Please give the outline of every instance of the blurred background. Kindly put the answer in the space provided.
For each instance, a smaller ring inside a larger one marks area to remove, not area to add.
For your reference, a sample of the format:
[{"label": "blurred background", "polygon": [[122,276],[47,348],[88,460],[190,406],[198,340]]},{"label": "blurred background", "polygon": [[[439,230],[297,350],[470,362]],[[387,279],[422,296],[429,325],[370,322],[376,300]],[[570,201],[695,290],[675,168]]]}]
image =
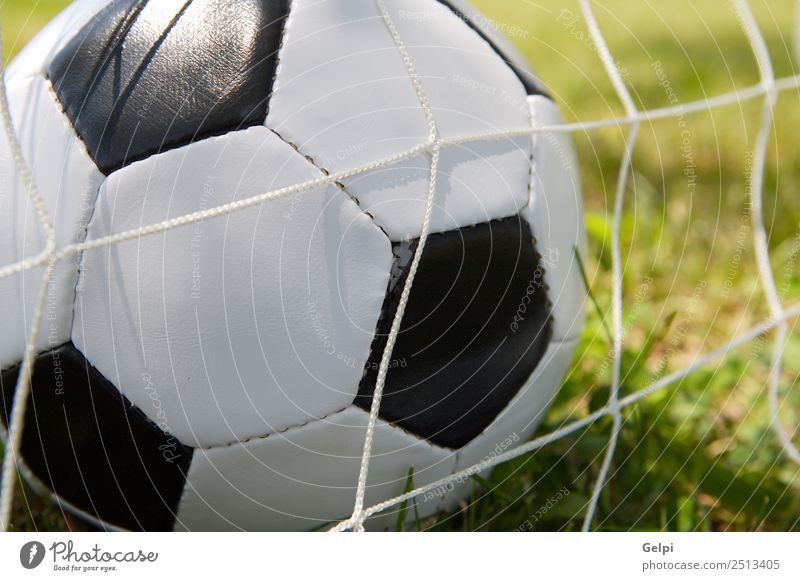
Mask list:
[{"label": "blurred background", "polygon": [[[642,124],[628,189],[622,231],[625,302],[623,317],[625,336],[621,396],[640,389],[725,343],[768,317],[769,311],[759,283],[753,248],[748,184],[763,100],[754,99],[707,111]],[[800,468],[784,456],[771,429],[766,393],[771,343],[767,335],[625,410],[621,438],[594,524],[599,530],[800,530]],[[759,83],[757,65],[730,1],[599,0],[592,4],[610,49],[639,109],[666,107],[746,88]],[[606,417],[578,433],[476,478],[482,487],[461,511],[416,524],[413,528],[440,530],[579,530],[610,433],[611,421]],[[568,378],[539,433],[544,434],[602,407],[608,398],[610,375],[611,217],[615,185],[628,127],[621,126],[574,133],[582,169],[589,251],[583,259],[592,299],[586,330]],[[474,0],[492,26],[505,33],[529,59],[569,122],[621,117],[623,110],[603,69],[576,0]],[[800,300],[800,152],[800,90],[781,92],[768,152],[764,211],[776,284],[785,307]],[[798,74],[793,35],[795,0],[751,0],[750,4],[768,44],[777,78]],[[1,4],[5,56],[13,55],[51,18],[69,3],[65,0],[7,0]],[[87,529],[80,523],[26,488],[16,501],[15,528],[26,530]],[[792,433],[800,423],[800,334],[793,332],[787,345],[781,384],[781,421]]]}]

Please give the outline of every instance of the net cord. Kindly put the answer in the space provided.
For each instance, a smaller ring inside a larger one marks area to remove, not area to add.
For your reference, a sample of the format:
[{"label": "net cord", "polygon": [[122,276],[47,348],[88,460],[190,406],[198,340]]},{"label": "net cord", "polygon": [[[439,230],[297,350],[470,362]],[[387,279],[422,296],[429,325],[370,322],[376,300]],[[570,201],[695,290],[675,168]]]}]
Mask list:
[{"label": "net cord", "polygon": [[[27,338],[8,428],[0,489],[0,529],[9,530],[17,475],[16,471],[31,383],[32,367],[47,291],[59,262],[72,255],[152,235],[253,207],[279,198],[331,184],[391,165],[422,153],[430,155],[428,192],[420,239],[382,357],[367,426],[352,515],[330,530],[364,530],[363,522],[371,516],[450,483],[467,478],[496,465],[531,452],[578,431],[606,416],[613,418],[612,431],[583,524],[584,531],[590,529],[600,495],[606,483],[622,424],[622,410],[655,392],[682,381],[686,376],[774,329],[768,392],[772,426],[784,451],[791,460],[800,464],[800,454],[779,419],[780,379],[784,346],[789,330],[788,321],[800,315],[800,302],[783,309],[769,259],[768,239],[763,214],[763,190],[766,155],[774,119],[774,108],[779,93],[800,87],[800,74],[776,80],[764,38],[746,0],[734,0],[732,4],[758,65],[761,83],[702,100],[651,110],[638,111],[614,62],[588,0],[580,0],[583,14],[603,65],[626,112],[622,117],[482,133],[444,140],[437,133],[433,113],[408,51],[383,0],[375,0],[400,54],[428,122],[428,141],[375,162],[161,222],[91,240],[58,246],[54,227],[21,149],[9,108],[4,64],[0,70],[0,116],[18,176],[37,216],[45,240],[43,249],[36,255],[0,268],[0,279],[44,266],[44,270]],[[364,507],[369,465],[380,402],[393,349],[429,231],[440,151],[446,147],[488,140],[505,140],[538,133],[583,132],[615,126],[630,127],[616,185],[612,241],[612,293],[613,353],[612,387],[608,402],[603,408],[526,443],[436,481],[371,506]],[[765,100],[754,152],[754,166],[749,186],[754,227],[754,240],[759,276],[771,310],[769,318],[690,364],[625,397],[619,398],[621,352],[624,339],[622,331],[622,270],[620,230],[625,191],[640,123],[705,111],[757,98]],[[0,62],[2,58],[2,33],[0,29]]]}]

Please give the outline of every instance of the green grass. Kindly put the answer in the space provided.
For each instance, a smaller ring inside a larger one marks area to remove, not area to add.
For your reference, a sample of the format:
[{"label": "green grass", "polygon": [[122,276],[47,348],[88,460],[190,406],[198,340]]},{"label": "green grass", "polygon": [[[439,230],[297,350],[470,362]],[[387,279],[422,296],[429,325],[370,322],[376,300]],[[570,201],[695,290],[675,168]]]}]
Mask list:
[{"label": "green grass", "polygon": [[[685,117],[685,128],[672,119],[642,125],[622,224],[626,337],[622,369],[622,396],[637,390],[722,344],[766,317],[769,311],[758,283],[746,197],[746,161],[753,147],[762,104],[754,101]],[[797,467],[783,457],[770,428],[765,389],[770,350],[755,342],[624,411],[624,422],[610,480],[601,495],[595,526],[603,530],[800,530],[800,494]],[[603,0],[593,6],[639,109],[669,106],[669,95],[657,74],[657,61],[679,102],[701,99],[758,83],[758,70],[733,12],[722,2]],[[611,418],[604,418],[581,432],[496,469],[465,509],[427,525],[437,530],[579,530],[611,429]],[[584,263],[594,302],[573,367],[539,434],[545,434],[604,405],[609,395],[610,345],[603,323],[610,324],[611,274],[610,244],[613,195],[626,129],[615,128],[574,135],[582,164],[589,251]],[[476,3],[503,28],[526,22],[528,32],[514,39],[548,85],[569,122],[621,116],[622,109],[591,45],[582,19],[573,24],[569,13],[580,14],[577,2],[529,2],[481,0]],[[796,238],[799,234],[797,127],[800,123],[797,91],[783,94],[776,114],[780,121],[769,149],[765,210],[777,283],[788,305],[800,296]],[[791,48],[792,1],[751,2],[765,35],[778,76],[794,75]],[[791,336],[781,385],[785,394],[798,384],[800,337]],[[681,152],[682,131],[689,131],[698,182],[690,189]],[[788,426],[798,426],[797,397],[791,398],[781,419]],[[551,509],[542,510],[561,488],[571,491]]]},{"label": "green grass", "polygon": [[5,55],[12,55],[19,51],[43,26],[69,4],[69,0],[0,0],[0,10],[2,14],[3,32],[3,50]]},{"label": "green grass", "polygon": [[[767,317],[768,309],[757,276],[747,198],[747,166],[754,144],[761,104],[756,100],[686,117],[684,127],[673,118],[642,125],[622,226],[626,335],[621,392],[626,395],[683,366]],[[770,342],[757,341],[624,411],[624,422],[610,480],[601,495],[595,526],[602,530],[800,530],[799,469],[784,457],[770,428],[766,397]],[[657,74],[656,61],[680,103],[703,98],[758,83],[758,71],[747,43],[727,2],[601,0],[595,4],[600,22],[640,109],[669,106],[669,95]],[[579,530],[611,429],[610,419],[606,418],[569,437],[480,476],[474,496],[460,511],[401,528],[444,530]],[[544,434],[603,406],[608,396],[610,377],[610,235],[614,186],[626,132],[623,127],[575,134],[583,175],[589,250],[583,260],[595,307],[589,308],[587,325],[566,382],[538,433]],[[519,26],[525,31],[513,38],[546,82],[568,121],[583,121],[618,116],[623,111],[591,45],[582,19],[572,24],[565,10],[579,15],[577,0],[480,0],[476,3],[502,27]],[[800,122],[797,91],[783,93],[777,109],[778,122],[769,146],[764,208],[776,281],[786,305],[800,297],[797,247],[800,218],[798,129]],[[764,31],[778,77],[794,74],[791,50],[792,0],[752,0],[753,9]],[[5,2],[6,48],[17,48],[64,2],[41,2],[33,12],[28,1]],[[83,525],[63,518],[58,509],[28,492],[15,513],[16,528],[58,530]],[[781,417],[786,426],[798,426],[798,372],[800,368],[800,340],[795,332],[788,342],[781,386],[789,396]],[[687,130],[698,181],[691,187],[680,145]],[[403,506],[404,514],[413,514],[414,503]]]}]

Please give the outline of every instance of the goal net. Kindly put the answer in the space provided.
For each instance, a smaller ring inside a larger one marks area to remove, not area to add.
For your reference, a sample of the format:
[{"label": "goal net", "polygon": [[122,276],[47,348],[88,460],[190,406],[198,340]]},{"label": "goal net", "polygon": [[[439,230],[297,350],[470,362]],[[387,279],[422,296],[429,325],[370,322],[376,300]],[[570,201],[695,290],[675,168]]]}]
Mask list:
[{"label": "goal net", "polygon": [[[575,67],[560,73],[564,84],[584,84],[585,102],[562,102],[557,90],[553,94],[569,121],[562,125],[533,127],[447,140],[437,137],[436,123],[404,41],[381,0],[376,0],[418,94],[430,131],[425,144],[378,162],[106,237],[58,248],[53,226],[14,137],[5,90],[0,94],[0,112],[16,164],[48,241],[40,253],[17,263],[0,266],[0,278],[44,266],[44,275],[18,382],[3,465],[0,524],[9,527],[20,444],[35,348],[49,282],[59,261],[81,252],[163,232],[366,173],[426,151],[430,160],[427,208],[421,234],[381,361],[370,412],[352,517],[335,525],[332,530],[362,530],[366,518],[416,500],[420,495],[490,471],[493,467],[549,446],[604,419],[608,424],[607,440],[597,458],[595,482],[583,512],[583,530],[598,527],[598,504],[603,490],[613,478],[621,433],[625,430],[627,408],[646,405],[657,394],[680,389],[696,373],[723,369],[730,354],[750,346],[750,355],[769,359],[761,380],[769,425],[785,456],[800,465],[800,454],[794,441],[798,419],[790,392],[798,373],[786,356],[800,308],[796,294],[800,231],[778,231],[776,219],[797,178],[780,176],[779,168],[798,161],[779,146],[783,117],[795,122],[800,75],[794,75],[785,43],[778,68],[762,29],[781,22],[769,8],[759,20],[747,0],[729,0],[716,6],[720,21],[729,20],[725,33],[740,34],[742,51],[730,58],[752,60],[754,83],[744,84],[734,77],[715,41],[715,24],[685,5],[683,17],[706,31],[701,50],[682,45],[680,33],[652,7],[642,12],[670,31],[676,43],[655,48],[636,35],[635,25],[596,0],[579,0],[572,7],[550,12],[560,46],[539,44]],[[588,389],[550,431],[465,469],[372,506],[364,504],[373,442],[383,388],[406,304],[414,286],[414,276],[428,236],[440,151],[469,142],[559,132],[571,132],[580,143],[583,171],[597,174],[590,183],[608,186],[609,199],[597,198],[588,219],[593,258],[582,257],[591,298],[589,322],[573,371],[590,362],[596,382],[609,385],[600,404],[587,405]],[[497,29],[532,42],[534,32],[494,20]],[[714,208],[739,203],[743,209],[733,225]],[[697,173],[700,157],[714,158],[718,169],[712,176]],[[694,139],[696,123],[711,125],[714,143]],[[715,128],[722,115],[735,117],[739,133]],[[642,57],[636,62],[620,58],[614,49],[627,43],[636,47],[624,52]],[[626,389],[634,366],[646,380],[636,389]],[[642,362],[625,361],[628,344],[640,352]],[[566,46],[577,46],[586,61],[576,62]],[[694,84],[677,80],[679,66]],[[717,300],[715,309],[709,309],[706,299],[712,292]],[[658,322],[673,329],[665,340]],[[681,57],[669,63],[664,55],[670,52]],[[598,66],[584,69],[591,57]],[[736,316],[720,317],[732,309]],[[742,180],[728,179],[731,172]]]}]

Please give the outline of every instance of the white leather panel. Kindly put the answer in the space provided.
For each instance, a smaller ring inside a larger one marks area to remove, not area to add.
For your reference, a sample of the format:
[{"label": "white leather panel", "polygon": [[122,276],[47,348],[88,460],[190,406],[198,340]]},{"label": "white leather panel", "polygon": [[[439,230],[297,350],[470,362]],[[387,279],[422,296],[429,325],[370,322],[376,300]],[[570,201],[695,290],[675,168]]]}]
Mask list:
[{"label": "white leather panel", "polygon": [[[194,530],[308,530],[349,517],[352,512],[368,414],[360,409],[352,407],[332,416],[286,432],[232,446],[195,451],[178,513],[176,528]],[[379,420],[376,429],[372,459],[370,463],[366,501],[367,506],[395,496],[404,491],[409,467],[414,467],[414,486],[420,486],[450,474],[455,466],[455,453],[435,447]],[[374,530],[394,529],[396,510],[389,509],[387,513],[367,521],[367,527]],[[417,507],[422,518],[438,509],[438,501],[420,501]]]},{"label": "white leather panel", "polygon": [[[530,222],[543,262],[550,298],[553,303],[554,329],[554,340],[564,340],[578,337],[582,331],[584,320],[584,311],[587,294],[575,253],[576,247],[585,261],[586,243],[578,165],[570,135],[564,132],[534,133],[534,160],[529,203],[522,214]],[[530,101],[534,124],[540,126],[549,126],[564,123],[554,103],[545,97],[531,96]]]},{"label": "white leather panel", "polygon": [[[392,256],[389,240],[344,192],[331,185],[300,193],[148,237],[84,253],[83,280],[76,304],[75,343],[91,362],[133,402],[186,445],[208,447],[273,433],[334,412],[352,403],[368,355],[388,281]],[[260,126],[205,140],[140,161],[111,174],[102,187],[88,235],[94,239],[235,201],[322,176],[316,168],[268,129]]]},{"label": "white leather panel", "polygon": [[54,55],[103,7],[112,0],[76,0],[49,22],[19,53],[8,68],[7,79],[20,78],[33,75],[45,76],[46,70]]},{"label": "white leather panel", "polygon": [[542,88],[543,84],[526,60],[511,40],[510,35],[514,30],[509,30],[509,35],[499,29],[501,25],[514,29],[514,23],[498,23],[482,13],[468,0],[448,0],[448,4],[452,5],[454,9],[461,13],[465,19],[481,30],[501,52],[500,56],[512,66],[517,63],[516,73],[527,76],[529,81]]},{"label": "white leather panel", "polygon": [[406,46],[434,113],[440,136],[446,138],[476,134],[480,132],[518,129],[529,125],[530,119],[526,91],[514,72],[485,40],[447,7],[436,0],[388,0],[387,5],[400,35]]},{"label": "white leather panel", "polygon": [[266,124],[315,160],[316,164],[333,172],[366,164],[410,148],[426,140],[427,130],[424,114],[399,54],[374,1],[294,0],[280,57]]},{"label": "white leather panel", "polygon": [[[427,134],[423,112],[389,30],[373,2],[347,3],[298,1],[294,2],[266,124],[332,173],[385,158],[426,140]],[[440,136],[451,137],[530,126],[530,113],[523,86],[509,67],[483,39],[449,9],[434,0],[387,1],[391,15],[406,44],[434,112]],[[442,151],[439,185],[431,232],[439,232],[516,214],[528,201],[531,143],[527,137],[451,146]],[[349,191],[394,241],[419,236],[428,188],[430,155],[426,154],[344,181]]]},{"label": "white leather panel", "polygon": [[[442,150],[437,178],[437,186],[430,230],[433,233],[451,230],[517,214],[527,202],[530,176],[529,137],[511,140],[507,139],[450,146]],[[430,157],[425,154],[344,181],[348,191],[358,199],[362,209],[371,214],[393,242],[419,237],[425,212],[430,171]]]},{"label": "white leather panel", "polygon": [[[22,150],[56,230],[57,244],[61,246],[81,240],[85,234],[85,229],[102,177],[87,154],[82,143],[75,135],[50,89],[48,81],[40,77],[27,77],[8,82],[9,104]],[[37,213],[19,178],[9,147],[4,128],[0,128],[0,267],[36,256],[44,250],[46,241]],[[9,277],[0,278],[0,319],[4,327],[0,337],[0,367],[4,368],[21,361],[44,271],[41,267]],[[78,257],[72,256],[59,263],[47,294],[44,315],[36,343],[37,349],[42,350],[59,346],[69,339],[72,321]]]},{"label": "white leather panel", "polygon": [[487,462],[498,455],[528,441],[544,417],[561,385],[577,345],[577,340],[564,343],[551,343],[542,359],[532,375],[505,409],[484,432],[459,451],[456,470],[462,470],[483,462]]}]

